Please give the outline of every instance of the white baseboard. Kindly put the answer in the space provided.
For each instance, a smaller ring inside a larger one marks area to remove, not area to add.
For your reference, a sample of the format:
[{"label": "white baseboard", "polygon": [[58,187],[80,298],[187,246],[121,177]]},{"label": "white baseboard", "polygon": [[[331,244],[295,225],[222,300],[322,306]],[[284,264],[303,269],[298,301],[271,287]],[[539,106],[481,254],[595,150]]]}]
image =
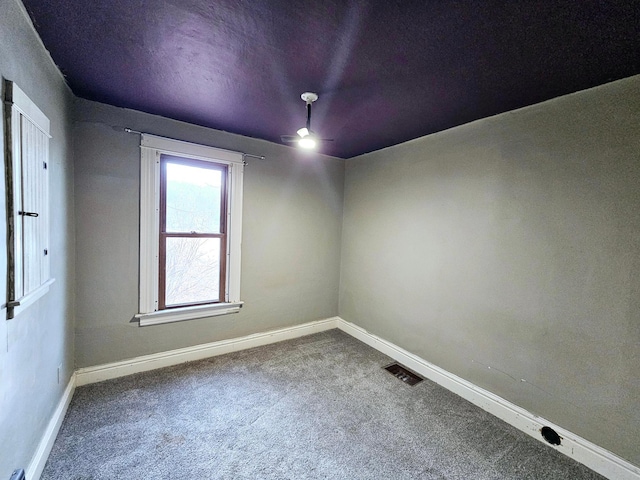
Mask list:
[{"label": "white baseboard", "polygon": [[26,470],[25,475],[28,480],[39,480],[53,445],[61,426],[74,393],[76,384],[76,377],[74,372],[71,377],[41,439],[37,449]]},{"label": "white baseboard", "polygon": [[[504,399],[430,363],[423,359],[339,317],[336,323],[339,329],[394,359],[410,369],[460,396],[536,439],[539,440],[606,477],[613,480],[640,480],[640,469],[614,454]],[[543,426],[550,426],[561,436],[562,442],[560,446],[549,445],[542,437],[540,431]]]},{"label": "white baseboard", "polygon": [[211,357],[304,336],[336,328],[337,324],[337,317],[326,319],[266,332],[184,348],[143,356],[112,363],[77,369],[76,374],[76,385],[80,386],[133,374]]}]

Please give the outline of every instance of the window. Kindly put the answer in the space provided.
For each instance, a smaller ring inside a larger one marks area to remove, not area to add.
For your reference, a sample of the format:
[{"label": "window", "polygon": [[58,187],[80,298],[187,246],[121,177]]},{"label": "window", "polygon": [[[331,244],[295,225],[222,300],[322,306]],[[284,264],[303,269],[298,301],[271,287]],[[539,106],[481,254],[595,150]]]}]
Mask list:
[{"label": "window", "polygon": [[16,84],[6,79],[4,83],[5,97],[5,130],[6,162],[8,275],[7,290],[7,319],[13,318],[49,291],[49,287],[54,281],[50,276],[49,233],[49,156],[50,121]]},{"label": "window", "polygon": [[240,268],[243,162],[242,154],[165,138],[143,134],[141,144],[140,259],[140,312],[137,316],[141,326],[199,318],[238,312],[242,305],[240,298]]}]

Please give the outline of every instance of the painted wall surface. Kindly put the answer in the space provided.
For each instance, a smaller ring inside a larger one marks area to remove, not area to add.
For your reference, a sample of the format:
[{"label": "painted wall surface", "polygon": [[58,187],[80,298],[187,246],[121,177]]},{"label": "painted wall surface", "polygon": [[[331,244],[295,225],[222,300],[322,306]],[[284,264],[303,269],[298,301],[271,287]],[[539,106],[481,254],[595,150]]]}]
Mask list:
[{"label": "painted wall surface", "polygon": [[[344,161],[275,144],[84,100],[76,100],[74,133],[76,166],[75,179],[77,212],[76,359],[78,368],[275,329],[337,315],[344,171]],[[122,132],[125,126],[140,131],[221,148],[266,156],[266,161],[248,158],[244,176],[244,191],[241,298],[246,303],[239,314],[144,327],[129,322],[138,311],[139,199],[140,163],[139,135]]]},{"label": "painted wall surface", "polygon": [[[0,143],[2,158],[0,165],[0,211],[4,213],[0,224],[0,237],[3,246],[0,250],[0,325],[0,478],[8,478],[15,468],[26,468],[33,455],[74,369],[73,328],[74,251],[73,192],[73,176],[71,126],[72,96],[63,79],[38,39],[22,6],[15,0],[2,0],[0,4],[0,76],[15,82],[51,120],[50,162],[51,232],[51,269],[55,282],[51,287],[49,293],[14,319],[6,321],[6,282],[7,260],[5,244],[6,228],[4,133],[4,121]],[[58,383],[58,366],[62,367]]]},{"label": "painted wall surface", "polygon": [[431,362],[640,465],[640,197],[640,75],[460,127],[346,161],[340,302],[340,316],[410,351]]}]

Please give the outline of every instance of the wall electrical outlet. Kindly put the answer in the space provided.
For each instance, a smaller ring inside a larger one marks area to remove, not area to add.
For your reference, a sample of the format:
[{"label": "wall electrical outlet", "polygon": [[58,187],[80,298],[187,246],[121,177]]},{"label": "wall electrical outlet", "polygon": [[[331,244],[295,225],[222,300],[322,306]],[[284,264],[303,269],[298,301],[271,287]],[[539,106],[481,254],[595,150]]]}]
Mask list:
[{"label": "wall electrical outlet", "polygon": [[10,480],[25,480],[25,473],[23,469],[16,469],[12,474],[10,478]]},{"label": "wall electrical outlet", "polygon": [[57,368],[57,383],[59,384],[61,383],[62,371],[62,364],[60,364]]}]

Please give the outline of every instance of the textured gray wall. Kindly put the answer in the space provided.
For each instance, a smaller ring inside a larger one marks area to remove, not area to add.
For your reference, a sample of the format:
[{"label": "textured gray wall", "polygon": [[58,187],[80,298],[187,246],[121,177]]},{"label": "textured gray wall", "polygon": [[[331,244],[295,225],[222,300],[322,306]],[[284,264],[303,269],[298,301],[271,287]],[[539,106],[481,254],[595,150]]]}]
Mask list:
[{"label": "textured gray wall", "polygon": [[[337,315],[344,171],[344,161],[316,154],[307,155],[294,149],[267,142],[200,127],[159,117],[78,99],[75,104],[74,123],[77,251],[76,332],[77,367],[88,366],[265,331]],[[124,126],[141,131],[222,148],[267,156],[266,160],[249,159],[245,169],[241,296],[245,303],[242,313],[141,328],[130,321],[137,311],[138,300],[139,192],[139,136],[115,130],[112,126]]]},{"label": "textured gray wall", "polygon": [[456,128],[346,161],[340,316],[446,369],[640,465],[640,260],[640,75],[631,78]]},{"label": "textured gray wall", "polygon": [[[0,167],[0,211],[4,213],[0,226],[0,302],[3,306],[0,312],[0,466],[0,478],[8,478],[15,468],[26,468],[73,372],[73,289],[74,285],[73,180],[71,129],[72,95],[39,40],[17,0],[1,0],[0,5],[0,76],[13,81],[35,102],[51,121],[50,164],[51,226],[51,270],[55,281],[48,294],[13,320],[6,320],[6,230],[6,215],[4,169],[4,121],[0,144],[2,159]],[[57,369],[62,364],[61,379],[59,384]]]}]

